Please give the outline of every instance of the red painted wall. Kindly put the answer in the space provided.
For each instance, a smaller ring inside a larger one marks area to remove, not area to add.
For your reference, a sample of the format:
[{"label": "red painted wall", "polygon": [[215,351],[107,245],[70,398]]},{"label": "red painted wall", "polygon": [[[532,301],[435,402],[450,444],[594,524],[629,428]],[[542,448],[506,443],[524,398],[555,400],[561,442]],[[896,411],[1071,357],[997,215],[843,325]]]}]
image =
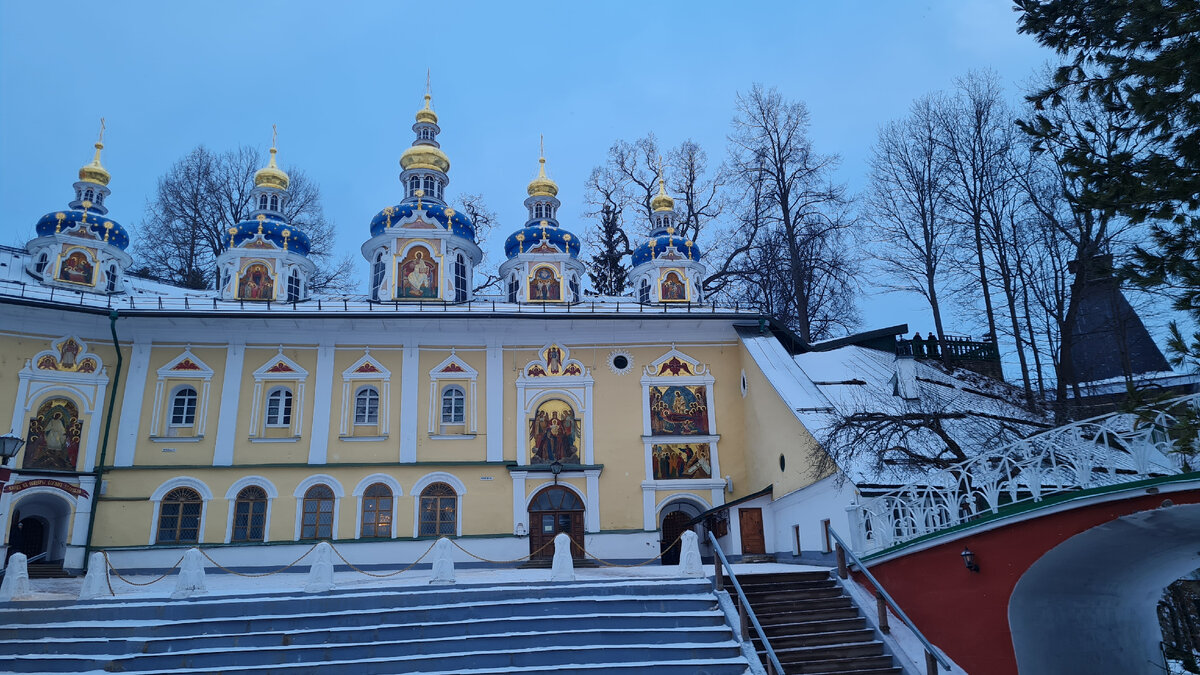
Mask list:
[{"label": "red painted wall", "polygon": [[[1017,671],[1008,620],[1008,604],[1016,583],[1028,568],[1048,551],[1072,536],[1121,516],[1139,511],[1158,508],[1166,498],[1177,504],[1200,503],[1200,491],[1167,494],[1145,495],[1056,513],[977,534],[970,534],[934,547],[871,566],[870,570],[927,638],[950,655],[969,675],[1015,675]],[[967,571],[960,554],[965,546],[975,553],[980,573]]]}]

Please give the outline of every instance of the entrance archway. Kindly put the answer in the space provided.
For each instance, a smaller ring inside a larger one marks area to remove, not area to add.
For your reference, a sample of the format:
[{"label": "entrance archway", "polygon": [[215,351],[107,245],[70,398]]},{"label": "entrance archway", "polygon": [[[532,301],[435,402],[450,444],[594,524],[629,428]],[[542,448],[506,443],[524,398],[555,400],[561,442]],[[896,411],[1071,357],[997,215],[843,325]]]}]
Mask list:
[{"label": "entrance archway", "polygon": [[62,562],[65,556],[70,522],[71,508],[65,500],[49,493],[35,494],[23,497],[14,504],[9,527],[7,556],[19,552],[31,557],[46,552],[43,562]]},{"label": "entrance archway", "polygon": [[581,560],[584,556],[584,502],[575,492],[563,486],[549,486],[538,492],[529,505],[530,534],[529,538],[531,555],[534,560],[553,558],[554,548],[550,543],[559,532],[567,533],[574,544],[572,548],[572,557]]},{"label": "entrance archway", "polygon": [[659,515],[661,565],[679,565],[681,546],[677,542],[684,532],[690,529],[686,524],[707,509],[689,499],[684,498],[674,500],[662,508]]}]

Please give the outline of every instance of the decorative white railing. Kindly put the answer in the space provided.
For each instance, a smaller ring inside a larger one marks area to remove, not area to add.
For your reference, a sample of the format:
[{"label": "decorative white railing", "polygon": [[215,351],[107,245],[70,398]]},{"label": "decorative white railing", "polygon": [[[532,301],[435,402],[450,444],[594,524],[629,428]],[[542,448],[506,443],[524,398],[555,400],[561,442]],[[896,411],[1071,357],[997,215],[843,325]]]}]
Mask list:
[{"label": "decorative white railing", "polygon": [[[1051,495],[1181,473],[1184,466],[1179,429],[1183,412],[1190,410],[1193,416],[1200,407],[1200,393],[1159,403],[1140,413],[1112,413],[1044,431],[936,472],[910,484],[848,507],[856,551],[871,553],[997,512],[1003,507],[1024,502],[1037,502]],[[1200,444],[1192,439],[1190,451],[1200,451]]]}]

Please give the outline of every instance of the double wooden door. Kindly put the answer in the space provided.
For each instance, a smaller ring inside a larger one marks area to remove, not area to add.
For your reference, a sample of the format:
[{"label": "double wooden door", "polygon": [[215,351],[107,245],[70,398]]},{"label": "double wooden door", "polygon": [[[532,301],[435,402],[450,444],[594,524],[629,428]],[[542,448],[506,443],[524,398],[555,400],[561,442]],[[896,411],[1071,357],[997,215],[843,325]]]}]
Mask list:
[{"label": "double wooden door", "polygon": [[561,486],[552,486],[540,491],[530,504],[529,512],[530,534],[530,552],[533,559],[552,559],[554,552],[553,540],[558,533],[565,533],[572,539],[572,558],[581,559],[585,556],[584,547],[584,504],[573,491]]}]

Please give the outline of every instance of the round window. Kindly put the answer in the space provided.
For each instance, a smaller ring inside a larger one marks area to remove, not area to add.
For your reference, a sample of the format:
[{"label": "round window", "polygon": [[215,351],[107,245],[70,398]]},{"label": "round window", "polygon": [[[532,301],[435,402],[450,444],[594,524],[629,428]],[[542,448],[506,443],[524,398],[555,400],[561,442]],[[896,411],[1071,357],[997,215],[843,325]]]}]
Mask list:
[{"label": "round window", "polygon": [[632,356],[628,351],[622,350],[615,350],[608,355],[608,366],[612,372],[619,375],[629,373],[633,367],[633,361]]}]

